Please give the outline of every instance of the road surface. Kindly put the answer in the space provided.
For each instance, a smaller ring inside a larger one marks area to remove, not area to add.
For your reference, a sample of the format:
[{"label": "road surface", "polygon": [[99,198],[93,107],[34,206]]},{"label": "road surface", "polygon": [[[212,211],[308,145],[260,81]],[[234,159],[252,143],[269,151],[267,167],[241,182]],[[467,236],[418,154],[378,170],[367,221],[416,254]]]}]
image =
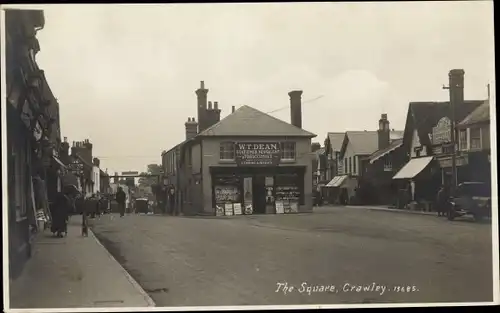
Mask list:
[{"label": "road surface", "polygon": [[106,216],[94,222],[93,229],[96,235],[115,257],[151,296],[158,306],[263,305],[376,303],[401,302],[461,302],[492,301],[492,278],[491,225],[463,220],[451,221],[435,216],[428,216],[335,207],[317,209],[313,214],[216,217],[184,217],[129,215],[124,218]]}]

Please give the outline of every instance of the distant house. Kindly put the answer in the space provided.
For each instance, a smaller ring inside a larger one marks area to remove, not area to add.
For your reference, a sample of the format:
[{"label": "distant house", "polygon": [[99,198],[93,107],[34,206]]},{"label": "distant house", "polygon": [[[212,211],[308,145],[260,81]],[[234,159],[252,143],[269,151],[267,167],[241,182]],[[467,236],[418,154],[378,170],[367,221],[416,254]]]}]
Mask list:
[{"label": "distant house", "polygon": [[461,177],[459,182],[467,180],[485,182],[491,185],[491,158],[490,135],[490,101],[485,101],[457,125],[458,137],[457,136],[459,154],[464,156],[467,160],[467,169]]},{"label": "distant house", "polygon": [[403,148],[403,132],[392,132],[392,139],[389,125],[389,121],[386,114],[382,114],[379,124],[379,128],[377,132],[378,136],[378,149],[365,159],[362,166],[365,172],[362,174],[365,186],[370,192],[370,197],[366,201],[372,204],[395,204],[397,200],[397,186],[392,179],[395,173],[407,162],[408,158]]},{"label": "distant house", "polygon": [[[340,153],[339,158],[343,164],[342,170],[339,174],[334,187],[341,189],[340,197],[346,197],[349,203],[371,202],[373,198],[369,189],[364,187],[359,183],[364,182],[363,176],[366,172],[366,167],[368,166],[370,156],[379,149],[379,131],[347,131],[345,135]],[[402,137],[402,131],[391,130],[387,129],[385,135],[389,143]],[[390,125],[387,120],[387,127]],[[384,118],[387,119],[387,114]]]}]

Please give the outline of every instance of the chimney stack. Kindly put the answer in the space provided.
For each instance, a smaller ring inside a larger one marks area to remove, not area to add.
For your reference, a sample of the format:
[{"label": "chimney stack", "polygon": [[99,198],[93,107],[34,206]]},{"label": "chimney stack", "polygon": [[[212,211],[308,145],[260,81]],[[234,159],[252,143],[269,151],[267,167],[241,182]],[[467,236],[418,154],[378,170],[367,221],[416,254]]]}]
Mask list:
[{"label": "chimney stack", "polygon": [[196,136],[198,132],[198,123],[196,122],[194,117],[190,118],[189,117],[186,123],[185,122],[186,136],[186,140],[188,140]]},{"label": "chimney stack", "polygon": [[463,105],[464,99],[464,75],[465,73],[463,69],[454,69],[449,72],[449,90],[450,100],[451,112],[450,121],[451,119],[453,124],[455,121],[455,111],[457,107]]},{"label": "chimney stack", "polygon": [[234,113],[235,111],[235,106],[232,106],[232,112],[230,113]]},{"label": "chimney stack", "polygon": [[291,120],[291,124],[299,128],[302,128],[302,117],[301,102],[301,98],[303,91],[299,90],[295,90],[288,93],[290,98]]},{"label": "chimney stack", "polygon": [[199,131],[200,132],[206,129],[207,127],[207,95],[209,90],[205,88],[204,80],[200,82],[200,88],[196,90],[197,100],[197,111],[198,115]]},{"label": "chimney stack", "polygon": [[212,102],[210,101],[208,101],[208,110],[212,110]]},{"label": "chimney stack", "polygon": [[381,117],[379,121],[379,128],[377,132],[378,134],[378,150],[387,148],[390,144],[390,124],[386,113],[383,114],[381,114]]}]

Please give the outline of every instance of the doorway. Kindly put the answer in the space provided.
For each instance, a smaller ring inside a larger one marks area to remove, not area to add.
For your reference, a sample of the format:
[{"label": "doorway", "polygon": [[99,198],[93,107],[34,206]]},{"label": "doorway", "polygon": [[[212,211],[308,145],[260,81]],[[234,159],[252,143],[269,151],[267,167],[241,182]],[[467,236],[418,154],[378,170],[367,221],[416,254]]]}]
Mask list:
[{"label": "doorway", "polygon": [[266,212],[266,195],[265,176],[261,175],[257,175],[253,177],[252,182],[253,198],[252,196],[253,204],[253,213],[256,214],[265,214]]}]

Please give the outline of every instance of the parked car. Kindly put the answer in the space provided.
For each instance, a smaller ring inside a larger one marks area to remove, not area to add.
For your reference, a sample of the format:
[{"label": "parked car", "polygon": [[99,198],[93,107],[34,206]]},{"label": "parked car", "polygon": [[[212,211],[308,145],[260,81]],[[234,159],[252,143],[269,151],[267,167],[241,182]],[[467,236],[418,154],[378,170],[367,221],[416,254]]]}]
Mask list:
[{"label": "parked car", "polygon": [[465,182],[458,185],[454,195],[452,195],[448,212],[448,219],[453,221],[456,217],[460,217],[466,215],[472,215],[475,220],[480,220],[486,217],[491,217],[491,188],[488,184],[481,182]]}]

